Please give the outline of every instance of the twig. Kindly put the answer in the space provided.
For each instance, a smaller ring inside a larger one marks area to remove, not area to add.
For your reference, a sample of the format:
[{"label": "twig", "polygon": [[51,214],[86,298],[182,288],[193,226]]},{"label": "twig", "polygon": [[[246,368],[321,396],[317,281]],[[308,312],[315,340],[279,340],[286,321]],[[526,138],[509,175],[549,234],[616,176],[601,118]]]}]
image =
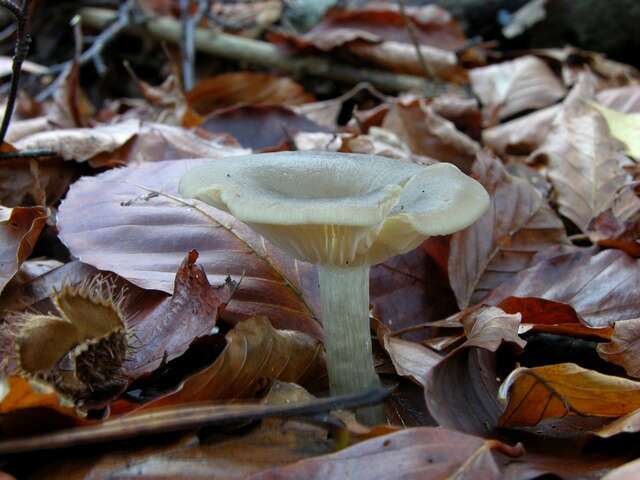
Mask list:
[{"label": "twig", "polygon": [[411,40],[415,48],[417,57],[421,66],[424,71],[427,78],[431,79],[436,78],[428,65],[421,51],[419,38],[415,26],[413,22],[406,13],[405,4],[405,0],[398,0],[399,11],[405,22]]},{"label": "twig", "polygon": [[39,150],[28,150],[22,151],[4,152],[0,152],[0,160],[13,159],[28,159],[44,157],[55,157],[59,155],[57,152],[51,150],[41,149]]},{"label": "twig", "polygon": [[[321,77],[353,84],[367,82],[384,91],[393,92],[416,90],[426,94],[431,90],[436,91],[439,85],[434,82],[427,81],[422,77],[338,64],[324,57],[314,56],[292,56],[283,52],[276,46],[269,43],[205,29],[199,28],[195,30],[195,45],[198,51],[212,55],[240,62],[245,62],[298,75],[304,74]],[[144,31],[155,38],[179,44],[181,39],[181,23],[168,17],[150,17],[143,23]],[[116,13],[104,9],[86,8],[81,10],[82,21],[95,28],[103,28],[114,20]]]},{"label": "twig", "polygon": [[190,13],[191,0],[179,0],[180,11],[181,15],[182,32],[182,40],[180,44],[182,57],[182,82],[184,91],[188,91],[193,88],[195,72],[195,55],[194,34],[195,26]]},{"label": "twig", "polygon": [[22,6],[19,7],[9,0],[0,0],[0,5],[10,11],[16,19],[16,39],[15,52],[13,58],[11,84],[4,115],[0,129],[0,145],[3,143],[6,135],[13,112],[17,96],[22,65],[28,54],[29,48],[31,41],[31,35],[27,32],[28,20],[28,12],[30,0],[23,0]]},{"label": "twig", "polygon": [[[98,72],[102,71],[100,56],[103,50],[108,44],[131,24],[131,13],[135,4],[135,0],[128,0],[119,7],[117,15],[113,22],[98,35],[96,36],[92,45],[78,57],[78,61],[81,66],[91,61],[95,61]],[[58,77],[45,89],[35,98],[39,101],[44,101],[55,92],[63,80],[67,70],[73,61],[72,60],[49,67],[48,73],[60,73]]]}]

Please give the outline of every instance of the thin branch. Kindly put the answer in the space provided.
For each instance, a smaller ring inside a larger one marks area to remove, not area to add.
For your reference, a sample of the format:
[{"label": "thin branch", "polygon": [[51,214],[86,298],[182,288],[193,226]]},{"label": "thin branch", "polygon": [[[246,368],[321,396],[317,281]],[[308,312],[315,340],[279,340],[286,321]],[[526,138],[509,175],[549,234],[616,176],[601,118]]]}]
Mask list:
[{"label": "thin branch", "polygon": [[180,12],[180,16],[182,27],[181,51],[182,61],[182,82],[184,91],[188,91],[193,88],[195,72],[195,57],[194,34],[195,26],[190,14],[191,0],[179,0]]},{"label": "thin branch", "polygon": [[[355,84],[365,81],[384,91],[392,92],[416,90],[428,96],[441,89],[442,83],[427,80],[423,77],[412,75],[400,74],[379,70],[336,63],[332,60],[321,56],[292,56],[282,51],[276,46],[270,43],[227,34],[210,29],[198,28],[195,32],[195,45],[198,51],[230,60],[249,63],[298,75],[310,75]],[[181,23],[168,17],[150,17],[141,24],[145,33],[161,40],[181,44]],[[95,28],[103,28],[114,20],[115,13],[108,10],[92,8],[86,8],[81,11],[83,21]]]},{"label": "thin branch", "polygon": [[31,37],[27,31],[28,21],[28,13],[29,5],[31,0],[23,0],[22,7],[19,7],[9,0],[1,0],[0,5],[10,11],[16,19],[16,39],[15,52],[13,58],[11,84],[4,115],[0,129],[0,146],[4,141],[13,112],[17,96],[22,65],[28,54],[31,41]]},{"label": "thin branch", "polygon": [[42,149],[37,150],[28,150],[22,151],[4,152],[0,152],[0,160],[15,159],[30,159],[44,157],[55,157],[60,155],[56,152],[51,150]]},{"label": "thin branch", "polygon": [[417,30],[413,22],[406,13],[405,2],[404,0],[398,0],[399,11],[405,22],[411,40],[415,48],[417,57],[421,66],[424,71],[427,78],[431,79],[436,78],[426,61],[423,55],[420,47],[420,43]]},{"label": "thin branch", "polygon": [[[91,61],[96,62],[96,68],[98,72],[103,71],[103,64],[101,60],[101,54],[103,50],[112,40],[129,27],[132,22],[132,18],[131,14],[135,5],[135,0],[128,0],[118,8],[117,16],[112,23],[103,30],[100,34],[96,36],[91,46],[79,56],[78,61],[81,66]],[[43,101],[50,97],[57,89],[62,82],[68,68],[72,64],[73,60],[49,67],[48,73],[59,73],[59,76],[45,89],[36,97],[36,100]]]}]

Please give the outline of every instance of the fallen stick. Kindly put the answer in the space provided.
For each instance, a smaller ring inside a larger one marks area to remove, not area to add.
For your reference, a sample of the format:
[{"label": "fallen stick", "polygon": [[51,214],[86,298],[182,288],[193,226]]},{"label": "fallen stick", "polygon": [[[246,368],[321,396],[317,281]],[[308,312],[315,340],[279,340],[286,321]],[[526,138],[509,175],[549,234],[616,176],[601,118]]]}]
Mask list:
[{"label": "fallen stick", "polygon": [[[195,32],[195,46],[198,51],[227,59],[275,69],[289,74],[316,76],[353,84],[367,82],[384,91],[391,92],[398,92],[410,90],[417,90],[426,95],[431,95],[442,90],[442,85],[413,75],[399,74],[335,63],[326,58],[318,56],[291,56],[270,43],[227,34],[210,29],[197,28]],[[150,17],[137,28],[160,40],[180,44],[182,35],[182,27],[179,21],[166,17]],[[82,23],[97,29],[101,29],[112,23],[117,17],[117,12],[98,8],[85,8],[80,11]]]}]

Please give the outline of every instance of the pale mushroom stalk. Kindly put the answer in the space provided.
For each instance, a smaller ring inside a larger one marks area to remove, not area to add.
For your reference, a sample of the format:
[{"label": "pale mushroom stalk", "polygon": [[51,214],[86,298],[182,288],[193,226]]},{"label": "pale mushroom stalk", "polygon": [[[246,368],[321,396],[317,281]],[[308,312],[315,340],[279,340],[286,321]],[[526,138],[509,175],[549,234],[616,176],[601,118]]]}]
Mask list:
[{"label": "pale mushroom stalk", "polygon": [[[352,267],[340,267],[320,265],[318,268],[327,364],[332,395],[341,395],[361,391],[381,384],[374,368],[369,319],[369,265],[360,265]],[[358,416],[363,423],[374,424],[385,420],[381,408],[372,407],[358,411]]]},{"label": "pale mushroom stalk", "polygon": [[[182,196],[195,198],[228,212],[294,258],[318,265],[320,292],[330,386],[332,395],[354,393],[380,383],[373,365],[371,337],[369,327],[369,268],[393,256],[408,252],[420,245],[428,236],[449,234],[468,226],[480,217],[489,204],[489,197],[482,186],[450,164],[443,163],[426,166],[376,156],[325,152],[284,152],[227,158],[205,163],[186,172],[180,180],[179,192]],[[358,411],[358,419],[372,425],[383,420],[381,407]]]}]

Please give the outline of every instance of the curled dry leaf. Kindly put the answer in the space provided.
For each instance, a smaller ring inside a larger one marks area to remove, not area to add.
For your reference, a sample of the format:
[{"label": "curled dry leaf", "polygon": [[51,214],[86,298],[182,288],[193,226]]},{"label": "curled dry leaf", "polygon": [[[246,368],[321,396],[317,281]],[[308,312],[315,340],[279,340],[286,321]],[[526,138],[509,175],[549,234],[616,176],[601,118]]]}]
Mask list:
[{"label": "curled dry leaf", "polygon": [[201,80],[186,94],[187,100],[193,109],[201,115],[206,115],[217,109],[242,104],[251,104],[291,106],[314,102],[314,97],[305,91],[303,87],[291,79],[264,73],[248,72],[235,72],[218,75]]},{"label": "curled dry leaf", "polygon": [[17,272],[22,262],[26,260],[31,253],[36,242],[46,222],[48,215],[47,209],[42,207],[23,207],[7,208],[0,205],[0,292]]},{"label": "curled dry leaf", "polygon": [[445,162],[453,163],[464,171],[469,171],[476,155],[480,150],[480,146],[473,140],[458,130],[452,122],[436,114],[432,106],[428,105],[424,100],[408,98],[394,103],[383,120],[382,127],[396,134],[409,147],[411,152]]},{"label": "curled dry leaf", "polygon": [[621,250],[634,257],[640,257],[640,244],[638,240],[640,239],[640,215],[637,213],[628,220],[624,221],[620,221],[616,216],[612,209],[607,209],[592,220],[588,228],[588,233],[591,240],[601,246],[607,248],[615,248]]},{"label": "curled dry leaf", "polygon": [[50,158],[26,159],[6,159],[0,160],[0,204],[8,206],[43,205],[51,205],[55,203],[63,196],[72,180],[77,176],[76,166],[68,163],[59,158],[49,157]]},{"label": "curled dry leaf", "polygon": [[[76,411],[72,404],[63,399],[52,387],[42,383],[15,376],[8,376],[0,379],[0,428],[3,438],[9,438],[15,436],[33,434],[51,429],[68,427],[84,423],[82,419],[76,415]],[[44,409],[46,415],[41,414]]]},{"label": "curled dry leaf", "polygon": [[568,304],[532,297],[509,297],[500,302],[497,306],[506,312],[511,314],[520,313],[522,317],[519,333],[522,334],[532,330],[538,332],[542,332],[579,337],[593,338],[610,341],[614,328],[608,327],[594,328],[586,325],[574,309]]},{"label": "curled dry leaf", "polygon": [[[283,36],[273,36],[274,40],[286,41],[300,49],[316,48],[325,52],[355,41],[366,41],[371,42],[392,41],[413,44],[412,40],[407,28],[405,19],[399,11],[391,7],[378,5],[370,8],[348,10],[335,8],[330,10],[322,21],[305,34],[299,37]],[[406,12],[409,19],[415,25],[418,43],[452,51],[464,46],[465,37],[461,28],[448,12],[434,5],[418,8],[409,8]]]},{"label": "curled dry leaf", "polygon": [[636,84],[632,84],[626,86],[602,90],[596,94],[596,100],[599,104],[622,113],[640,113],[640,85]]},{"label": "curled dry leaf", "polygon": [[527,110],[543,108],[554,103],[566,95],[566,89],[545,62],[534,56],[529,55],[498,64],[474,69],[470,71],[471,85],[483,104],[485,121],[492,125],[496,123],[498,119],[504,119]]},{"label": "curled dry leaf", "polygon": [[495,356],[495,352],[505,343],[519,350],[523,349],[526,342],[517,336],[520,314],[510,315],[495,307],[482,307],[463,316],[462,320],[467,338],[466,342],[448,355],[428,372],[425,390],[426,402],[430,412],[440,426],[479,435],[485,435],[496,427],[502,409],[497,396],[499,385]]},{"label": "curled dry leaf", "polygon": [[212,133],[233,135],[243,147],[259,150],[268,150],[281,149],[293,140],[295,134],[302,131],[317,132],[328,132],[328,129],[317,124],[307,118],[297,114],[291,109],[278,105],[249,105],[245,106],[238,106],[216,111],[205,118],[200,128]]},{"label": "curled dry leaf", "polygon": [[79,259],[102,270],[114,272],[142,288],[173,292],[175,271],[189,248],[199,251],[201,264],[213,285],[221,285],[227,276],[243,279],[235,296],[225,310],[224,318],[232,321],[257,315],[267,315],[277,328],[297,329],[319,337],[317,282],[310,266],[294,260],[269,244],[251,230],[225,213],[196,201],[188,202],[176,197],[178,180],[185,171],[202,161],[164,161],[162,162],[110,171],[95,177],[82,179],[74,184],[60,208],[58,218],[61,239]]},{"label": "curled dry leaf", "polygon": [[563,224],[539,192],[527,181],[511,176],[504,168],[499,159],[483,151],[478,156],[471,173],[489,192],[491,199],[490,208],[480,219],[468,228],[454,234],[451,238],[448,265],[449,280],[461,309],[479,301],[500,284],[510,281],[517,273],[531,265],[535,254],[551,246],[569,244]]},{"label": "curled dry leaf", "polygon": [[145,408],[154,408],[162,406],[209,400],[233,400],[245,398],[255,398],[259,392],[265,391],[273,380],[296,383],[303,386],[320,385],[326,377],[326,369],[323,346],[319,341],[303,333],[289,330],[275,330],[266,317],[253,317],[237,324],[226,336],[227,346],[213,364],[189,378],[183,383],[178,391],[148,404]]},{"label": "curled dry leaf", "polygon": [[504,427],[533,426],[546,419],[574,415],[618,418],[640,408],[640,382],[602,374],[592,370],[585,369],[573,363],[565,363],[532,368],[521,367],[514,370],[500,387],[500,396],[508,404],[500,419],[499,425]]},{"label": "curled dry leaf", "polygon": [[515,119],[483,130],[482,135],[483,144],[490,148],[500,155],[528,155],[538,148],[542,144],[550,130],[553,120],[560,110],[561,106],[555,105],[542,109],[538,110]]},{"label": "curled dry leaf", "polygon": [[534,297],[569,304],[589,327],[601,327],[610,326],[618,321],[640,317],[640,291],[629,286],[640,282],[640,274],[639,261],[618,250],[608,250],[595,254],[589,249],[580,249],[575,251],[545,258],[531,267],[520,272],[507,284],[502,285],[492,292],[485,302],[492,305],[497,305],[508,297]]},{"label": "curled dry leaf", "polygon": [[614,324],[614,331],[609,343],[602,343],[597,346],[598,355],[607,361],[623,367],[628,375],[635,378],[640,378],[640,318],[619,321]]},{"label": "curled dry leaf", "polygon": [[427,374],[434,367],[443,359],[442,355],[416,342],[409,341],[388,335],[384,336],[384,348],[388,353],[398,375],[407,377],[419,385],[425,386]]},{"label": "curled dry leaf", "polygon": [[591,221],[608,208],[612,208],[615,216],[621,221],[625,221],[640,210],[640,201],[631,189],[625,187],[627,180],[621,167],[622,155],[617,141],[610,136],[605,119],[586,102],[594,97],[595,79],[590,75],[584,74],[565,101],[560,112],[554,119],[551,131],[543,145],[531,155],[531,160],[547,159],[550,178],[556,190],[560,213],[572,220],[583,232],[587,232]]},{"label": "curled dry leaf", "polygon": [[490,480],[503,478],[502,465],[509,457],[518,457],[524,453],[522,445],[510,446],[496,440],[488,440],[441,428],[422,427],[409,429],[369,440],[333,454],[306,460],[290,465],[262,472],[249,477],[253,480],[282,479],[308,479],[349,478],[354,480],[375,478],[394,479],[403,479],[480,478]]}]

